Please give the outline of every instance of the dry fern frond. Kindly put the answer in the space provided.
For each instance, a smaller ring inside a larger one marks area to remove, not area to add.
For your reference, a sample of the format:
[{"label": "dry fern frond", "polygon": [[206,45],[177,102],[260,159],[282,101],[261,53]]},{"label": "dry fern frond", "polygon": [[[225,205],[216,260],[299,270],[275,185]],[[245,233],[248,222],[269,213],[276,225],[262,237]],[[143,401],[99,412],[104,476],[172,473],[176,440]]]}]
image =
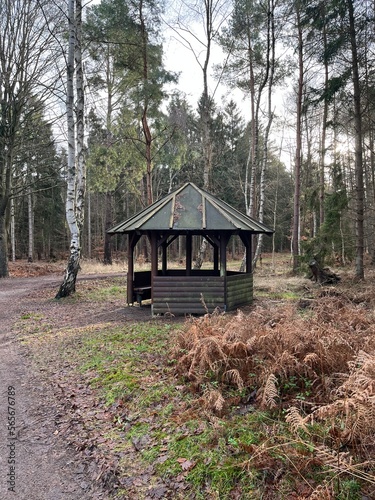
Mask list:
[{"label": "dry fern frond", "polygon": [[333,424],[336,417],[343,414],[348,413],[348,407],[350,404],[350,400],[338,400],[330,404],[322,406],[317,409],[309,415],[309,419],[310,419],[312,423],[316,420],[331,420]]},{"label": "dry fern frond", "polygon": [[199,340],[191,353],[191,364],[188,373],[188,377],[194,377],[196,373],[200,374],[204,373],[208,370],[216,371],[218,362],[226,362],[227,357],[222,348],[222,344],[219,338],[211,336]]},{"label": "dry fern frond", "polygon": [[326,466],[330,468],[331,470],[343,472],[349,471],[352,467],[353,459],[349,452],[337,452],[323,445],[321,445],[317,447],[316,446],[315,451],[316,457]]},{"label": "dry fern frond", "polygon": [[261,403],[261,407],[272,408],[277,407],[276,400],[278,398],[277,379],[276,377],[272,372],[267,378],[266,382],[264,386],[262,396]]},{"label": "dry fern frond", "polygon": [[208,388],[204,393],[201,400],[205,409],[219,413],[224,409],[225,401],[220,391],[219,390]]},{"label": "dry fern frond", "polygon": [[238,390],[242,390],[244,386],[244,382],[238,370],[236,369],[232,369],[227,371],[223,374],[223,380],[229,383],[230,384],[237,386]]},{"label": "dry fern frond", "polygon": [[360,351],[355,359],[349,362],[348,363],[350,375],[347,381],[338,389],[338,393],[357,393],[365,391],[368,396],[375,395],[375,356],[364,351]]},{"label": "dry fern frond", "polygon": [[306,426],[306,419],[300,415],[299,410],[295,407],[290,407],[287,411],[286,422],[290,424],[292,432],[297,433],[297,431],[301,429],[305,431],[305,432],[309,432]]},{"label": "dry fern frond", "polygon": [[314,421],[314,419],[323,420],[329,420],[333,429],[336,428],[337,419],[339,419],[340,431],[337,431],[337,436],[343,442],[353,441],[360,442],[365,442],[369,437],[373,438],[375,435],[375,396],[367,397],[361,396],[341,399],[315,410],[307,419]]},{"label": "dry fern frond", "polygon": [[308,500],[332,500],[335,498],[334,491],[332,485],[331,485],[326,482],[322,484],[317,486],[314,490],[309,496],[304,498],[308,498]]},{"label": "dry fern frond", "polygon": [[225,344],[225,349],[227,356],[229,356],[235,358],[244,358],[248,357],[249,353],[249,350],[248,345],[243,342],[235,342],[233,343],[229,343]]},{"label": "dry fern frond", "polygon": [[[261,340],[261,338],[256,336],[252,336],[248,338],[246,343],[248,352],[255,351],[257,345]],[[265,335],[264,337],[266,337]]]},{"label": "dry fern frond", "polygon": [[274,373],[284,374],[285,378],[296,373],[298,368],[299,362],[295,355],[285,349],[277,359],[275,359],[275,363],[273,369]]},{"label": "dry fern frond", "polygon": [[303,358],[303,363],[309,366],[314,366],[314,365],[319,363],[320,359],[316,352],[312,352],[308,354]]}]

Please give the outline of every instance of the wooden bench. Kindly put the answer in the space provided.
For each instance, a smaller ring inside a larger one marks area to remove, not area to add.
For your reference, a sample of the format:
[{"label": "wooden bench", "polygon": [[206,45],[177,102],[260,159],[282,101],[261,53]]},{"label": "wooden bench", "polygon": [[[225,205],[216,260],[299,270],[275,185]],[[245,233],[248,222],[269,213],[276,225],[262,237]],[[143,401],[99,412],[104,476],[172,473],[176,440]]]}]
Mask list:
[{"label": "wooden bench", "polygon": [[151,286],[147,286],[145,287],[135,287],[133,290],[135,299],[137,303],[141,306],[142,304],[142,300],[152,299],[151,298]]},{"label": "wooden bench", "polygon": [[143,300],[151,299],[151,272],[149,271],[134,272],[133,291],[133,301],[135,301],[141,306]]}]

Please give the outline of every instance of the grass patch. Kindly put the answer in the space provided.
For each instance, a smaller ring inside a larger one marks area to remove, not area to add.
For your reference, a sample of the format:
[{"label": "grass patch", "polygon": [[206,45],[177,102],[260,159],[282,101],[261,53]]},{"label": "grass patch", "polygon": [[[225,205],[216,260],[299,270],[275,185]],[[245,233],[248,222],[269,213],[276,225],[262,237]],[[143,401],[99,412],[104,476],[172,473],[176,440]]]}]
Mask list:
[{"label": "grass patch", "polygon": [[153,370],[153,363],[160,362],[160,358],[165,351],[170,332],[170,325],[158,326],[148,323],[144,324],[129,324],[125,328],[116,326],[80,335],[79,347],[74,341],[74,350],[69,349],[63,354],[65,358],[74,361],[79,372],[89,377],[91,386],[96,389],[109,406],[119,399],[129,400],[136,398],[138,407],[144,407],[165,398],[169,388],[154,377]]},{"label": "grass patch", "polygon": [[[124,280],[120,278],[115,278],[111,280],[117,284],[113,284],[107,285],[104,282],[103,286],[89,288],[84,295],[85,300],[90,301],[107,301],[112,299],[123,298],[125,304],[126,296],[126,288],[124,285]],[[80,294],[82,299],[82,292],[81,294]]]}]

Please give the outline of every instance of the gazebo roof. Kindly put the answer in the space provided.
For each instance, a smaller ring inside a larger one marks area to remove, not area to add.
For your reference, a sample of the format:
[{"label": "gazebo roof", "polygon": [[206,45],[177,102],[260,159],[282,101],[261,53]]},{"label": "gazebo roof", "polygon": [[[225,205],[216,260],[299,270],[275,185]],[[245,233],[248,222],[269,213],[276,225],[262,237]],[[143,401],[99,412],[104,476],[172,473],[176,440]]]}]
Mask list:
[{"label": "gazebo roof", "polygon": [[221,231],[261,233],[272,234],[273,230],[261,223],[243,214],[223,201],[215,197],[206,191],[189,182],[155,202],[127,220],[115,226],[108,231],[109,234],[122,233],[130,233],[136,231],[146,232],[151,231],[170,231],[175,232],[194,231]]}]

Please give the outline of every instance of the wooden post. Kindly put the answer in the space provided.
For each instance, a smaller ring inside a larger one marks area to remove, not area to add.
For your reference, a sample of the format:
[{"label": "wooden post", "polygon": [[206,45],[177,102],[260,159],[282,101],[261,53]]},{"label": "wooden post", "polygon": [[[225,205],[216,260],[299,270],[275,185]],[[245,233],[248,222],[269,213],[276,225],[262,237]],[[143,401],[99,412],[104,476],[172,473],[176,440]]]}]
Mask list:
[{"label": "wooden post", "polygon": [[140,236],[135,233],[130,233],[128,239],[128,261],[127,284],[127,301],[128,305],[133,304],[134,286],[134,249],[136,245],[140,238]]},{"label": "wooden post", "polygon": [[220,276],[225,277],[227,273],[227,269],[226,268],[227,264],[226,253],[227,242],[228,240],[227,236],[222,233],[220,236]]},{"label": "wooden post", "polygon": [[133,289],[134,269],[134,249],[135,243],[134,245],[135,234],[129,234],[128,239],[128,257],[127,286],[127,301],[128,305],[133,303]]},{"label": "wooden post", "polygon": [[165,275],[167,274],[167,254],[168,248],[167,241],[165,241],[162,245],[162,274]]},{"label": "wooden post", "polygon": [[192,236],[190,232],[186,234],[186,275],[189,276],[191,275],[192,261]]},{"label": "wooden post", "polygon": [[247,240],[248,240],[247,244],[246,255],[246,273],[248,274],[252,273],[252,234],[249,234]]},{"label": "wooden post", "polygon": [[153,297],[154,276],[157,276],[158,272],[158,254],[157,235],[155,232],[151,232],[151,235],[149,236],[151,244],[151,299],[152,301]]},{"label": "wooden post", "polygon": [[219,269],[219,249],[217,245],[215,244],[213,245],[214,257],[214,271],[218,271]]},{"label": "wooden post", "polygon": [[245,273],[250,274],[252,273],[252,234],[250,233],[241,233],[240,237],[245,247],[246,251]]}]

